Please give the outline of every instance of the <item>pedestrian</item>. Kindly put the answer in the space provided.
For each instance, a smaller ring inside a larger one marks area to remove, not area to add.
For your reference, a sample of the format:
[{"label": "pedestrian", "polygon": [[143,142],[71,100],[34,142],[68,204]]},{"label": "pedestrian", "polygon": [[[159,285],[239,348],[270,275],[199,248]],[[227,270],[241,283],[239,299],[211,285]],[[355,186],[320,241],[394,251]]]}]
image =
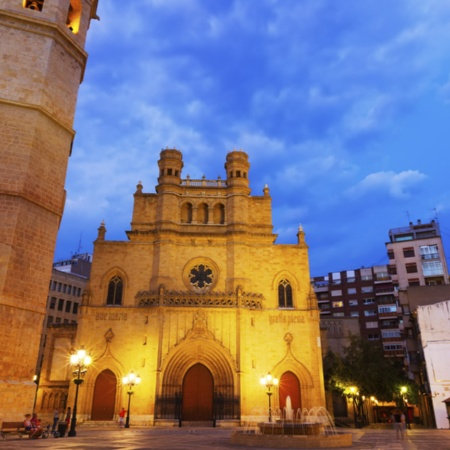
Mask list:
[{"label": "pedestrian", "polygon": [[122,407],[120,412],[119,413],[119,419],[118,424],[121,429],[124,425],[124,420],[126,412],[126,410]]},{"label": "pedestrian", "polygon": [[71,420],[71,409],[69,406],[67,409],[65,420],[66,424],[69,425]]},{"label": "pedestrian", "polygon": [[399,409],[395,409],[392,414],[391,419],[393,423],[396,434],[397,439],[402,438],[400,439],[404,439],[405,433],[405,416],[401,410]]},{"label": "pedestrian", "polygon": [[59,419],[59,410],[55,408],[53,416],[53,420],[52,431],[54,431],[56,430]]}]

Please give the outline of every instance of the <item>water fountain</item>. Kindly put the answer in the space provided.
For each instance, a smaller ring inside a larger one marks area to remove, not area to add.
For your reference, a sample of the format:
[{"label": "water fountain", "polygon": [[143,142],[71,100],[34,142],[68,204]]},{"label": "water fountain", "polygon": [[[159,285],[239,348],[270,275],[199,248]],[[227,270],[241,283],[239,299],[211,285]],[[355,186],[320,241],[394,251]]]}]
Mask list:
[{"label": "water fountain", "polygon": [[275,448],[339,448],[352,446],[352,434],[337,432],[332,418],[326,409],[322,407],[314,407],[309,410],[305,408],[294,411],[291,405],[291,399],[287,396],[286,407],[282,410],[274,408],[271,412],[273,420],[268,422],[262,422],[261,417],[265,416],[261,413],[261,409],[255,409],[244,426],[244,430],[233,433],[231,440],[232,444],[252,447]]}]

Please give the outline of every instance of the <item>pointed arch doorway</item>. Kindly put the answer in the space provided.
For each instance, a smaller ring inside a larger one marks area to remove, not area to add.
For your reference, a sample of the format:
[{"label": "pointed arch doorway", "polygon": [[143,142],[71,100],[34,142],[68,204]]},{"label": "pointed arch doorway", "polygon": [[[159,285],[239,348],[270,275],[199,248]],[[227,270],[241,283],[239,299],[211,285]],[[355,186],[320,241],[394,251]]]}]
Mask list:
[{"label": "pointed arch doorway", "polygon": [[116,389],[117,381],[116,377],[112,371],[107,368],[98,375],[95,382],[92,406],[91,420],[96,421],[106,421],[113,420],[114,416],[116,393]]},{"label": "pointed arch doorway", "polygon": [[212,374],[203,364],[197,363],[189,368],[183,379],[183,388],[182,417],[183,421],[213,421],[213,403],[214,383]]},{"label": "pointed arch doorway", "polygon": [[283,410],[286,408],[286,400],[288,396],[290,397],[291,405],[292,410],[296,413],[298,409],[301,409],[301,400],[300,383],[298,377],[292,372],[288,371],[283,373],[280,379],[279,384],[279,395],[280,409]]}]

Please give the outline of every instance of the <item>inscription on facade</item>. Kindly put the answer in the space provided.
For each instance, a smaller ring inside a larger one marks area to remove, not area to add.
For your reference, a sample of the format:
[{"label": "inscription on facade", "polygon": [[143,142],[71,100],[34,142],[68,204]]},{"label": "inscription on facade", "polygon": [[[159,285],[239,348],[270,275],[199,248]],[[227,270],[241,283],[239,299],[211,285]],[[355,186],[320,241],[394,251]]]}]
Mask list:
[{"label": "inscription on facade", "polygon": [[281,315],[270,315],[269,318],[269,324],[281,323],[285,324],[304,323],[305,323],[305,317],[303,316],[288,316],[280,314]]},{"label": "inscription on facade", "polygon": [[103,312],[101,313],[97,313],[95,317],[95,320],[101,320],[122,321],[126,321],[127,319],[127,313],[119,312],[111,312],[105,313],[107,312]]}]

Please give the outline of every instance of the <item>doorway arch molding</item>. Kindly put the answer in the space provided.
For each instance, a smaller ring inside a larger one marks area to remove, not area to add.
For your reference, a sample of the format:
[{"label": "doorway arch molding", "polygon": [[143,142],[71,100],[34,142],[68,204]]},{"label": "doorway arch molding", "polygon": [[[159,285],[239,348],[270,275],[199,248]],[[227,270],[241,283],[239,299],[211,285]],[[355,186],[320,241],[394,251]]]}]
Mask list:
[{"label": "doorway arch molding", "polygon": [[161,395],[172,395],[181,389],[184,377],[190,367],[198,363],[204,365],[211,373],[213,377],[215,391],[225,394],[236,395],[235,389],[237,376],[236,365],[231,356],[222,345],[212,340],[199,337],[201,338],[189,339],[178,345],[168,354],[161,367],[162,378]]}]

